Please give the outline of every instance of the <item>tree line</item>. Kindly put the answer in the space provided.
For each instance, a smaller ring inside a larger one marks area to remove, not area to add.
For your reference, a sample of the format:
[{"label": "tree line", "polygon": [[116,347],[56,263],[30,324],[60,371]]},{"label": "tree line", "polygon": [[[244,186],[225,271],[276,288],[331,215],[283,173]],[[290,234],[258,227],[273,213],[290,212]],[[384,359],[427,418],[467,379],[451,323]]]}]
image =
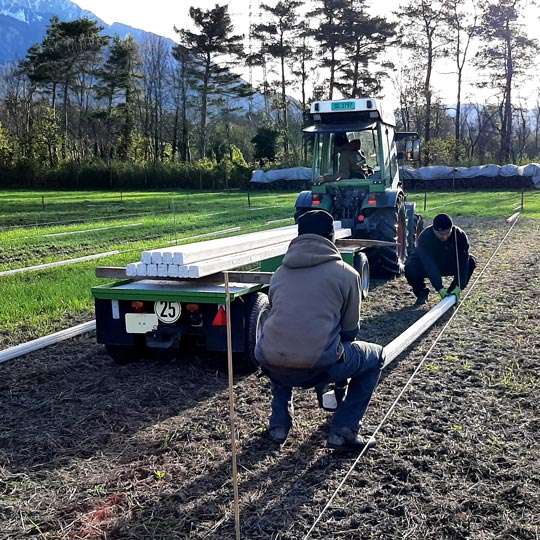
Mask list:
[{"label": "tree line", "polygon": [[[524,162],[538,157],[540,96],[534,106],[523,102],[518,91],[534,64],[539,43],[526,35],[523,22],[525,0],[406,0],[394,14],[396,21],[370,14],[366,0],[313,0],[308,10],[299,0],[280,0],[274,5],[262,4],[257,22],[250,25],[249,47],[235,29],[226,4],[207,10],[190,7],[190,28],[175,28],[179,43],[170,48],[166,39],[153,35],[138,45],[132,37],[105,36],[97,22],[84,18],[66,23],[52,17],[43,40],[31,47],[19,64],[5,69],[0,80],[0,168],[18,178],[23,171],[31,178],[97,176],[111,185],[121,176],[146,183],[168,178],[170,183],[204,187],[217,181],[237,185],[247,179],[254,165],[290,166],[308,163],[308,146],[300,131],[311,100],[380,96],[386,84],[393,84],[399,97],[398,126],[408,131],[418,131],[424,143],[423,164],[464,164]],[[435,69],[443,62],[454,66],[444,83],[455,88],[455,103],[444,104],[434,82]],[[474,68],[477,87],[490,90],[491,98],[480,103],[464,97],[464,74]],[[240,67],[249,68],[249,82],[242,79],[237,73]]]}]

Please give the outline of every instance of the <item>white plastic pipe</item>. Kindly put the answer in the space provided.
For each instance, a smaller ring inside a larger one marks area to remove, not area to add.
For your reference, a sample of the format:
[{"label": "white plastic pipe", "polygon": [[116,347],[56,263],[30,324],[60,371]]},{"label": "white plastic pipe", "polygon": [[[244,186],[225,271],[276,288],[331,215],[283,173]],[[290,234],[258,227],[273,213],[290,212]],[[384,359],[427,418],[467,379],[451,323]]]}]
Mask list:
[{"label": "white plastic pipe", "polygon": [[[384,347],[385,359],[382,370],[393,361],[408,347],[426,331],[445,313],[456,303],[456,297],[453,295],[449,295],[441,301],[405,331]],[[338,407],[333,389],[323,393],[322,402],[324,410],[334,410]]]},{"label": "white plastic pipe", "polygon": [[442,300],[428,312],[405,331],[383,348],[386,356],[383,368],[387,366],[421,335],[426,331],[447,311],[456,303],[456,297],[452,294]]},{"label": "white plastic pipe", "polygon": [[517,212],[515,213],[506,219],[506,223],[511,223],[517,219],[520,215],[520,212]]},{"label": "white plastic pipe", "polygon": [[12,359],[46,347],[82,334],[95,330],[96,326],[96,321],[95,320],[78,325],[71,328],[54,333],[47,336],[0,351],[0,363],[7,361]]}]

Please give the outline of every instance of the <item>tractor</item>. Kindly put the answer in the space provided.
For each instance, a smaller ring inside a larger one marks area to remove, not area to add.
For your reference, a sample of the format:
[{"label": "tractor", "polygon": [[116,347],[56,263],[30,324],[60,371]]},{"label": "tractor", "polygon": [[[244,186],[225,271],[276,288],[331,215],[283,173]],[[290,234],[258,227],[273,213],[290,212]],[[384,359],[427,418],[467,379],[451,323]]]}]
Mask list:
[{"label": "tractor", "polygon": [[[313,137],[312,189],[300,192],[295,204],[295,217],[296,221],[304,212],[317,208],[326,210],[344,227],[351,229],[352,238],[387,241],[393,244],[366,248],[371,274],[380,277],[389,277],[401,274],[408,254],[414,250],[417,236],[422,229],[422,217],[415,212],[415,203],[407,203],[400,174],[399,161],[415,161],[419,159],[420,149],[418,134],[411,132],[396,132],[394,116],[387,113],[381,100],[369,98],[360,99],[316,101],[310,107],[310,125],[302,130]],[[404,151],[398,153],[398,144],[403,145]]]}]

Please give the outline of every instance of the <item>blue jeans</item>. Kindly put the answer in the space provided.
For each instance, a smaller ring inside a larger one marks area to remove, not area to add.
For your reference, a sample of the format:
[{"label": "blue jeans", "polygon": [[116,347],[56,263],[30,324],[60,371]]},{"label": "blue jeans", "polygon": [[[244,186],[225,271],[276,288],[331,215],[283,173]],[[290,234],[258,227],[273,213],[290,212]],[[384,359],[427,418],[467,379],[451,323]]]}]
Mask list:
[{"label": "blue jeans", "polygon": [[[332,420],[332,429],[349,428],[354,431],[358,431],[361,426],[361,421],[366,411],[373,393],[377,385],[384,360],[381,346],[361,341],[343,342],[344,352],[342,360],[327,368],[324,380],[317,381],[317,384],[325,384],[350,379],[345,398],[339,403]],[[284,427],[288,429],[292,426],[293,414],[293,406],[292,395],[294,386],[304,387],[301,374],[295,373],[290,377],[281,373],[277,375],[271,374],[272,394],[271,416],[269,422],[270,427]]]}]

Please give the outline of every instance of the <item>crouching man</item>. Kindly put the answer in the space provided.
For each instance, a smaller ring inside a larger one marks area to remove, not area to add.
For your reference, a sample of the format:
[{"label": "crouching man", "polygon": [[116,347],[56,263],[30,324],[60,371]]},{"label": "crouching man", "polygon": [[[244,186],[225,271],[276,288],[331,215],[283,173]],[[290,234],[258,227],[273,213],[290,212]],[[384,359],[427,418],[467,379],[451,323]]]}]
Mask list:
[{"label": "crouching man", "polygon": [[[302,215],[298,221],[298,237],[291,242],[281,265],[271,279],[269,290],[271,309],[256,347],[255,356],[271,379],[272,403],[268,431],[269,438],[279,444],[285,442],[293,421],[293,405],[292,396],[294,387],[310,388],[321,385],[350,379],[345,397],[339,403],[333,417],[327,443],[330,448],[359,452],[368,444],[359,434],[361,422],[378,381],[383,362],[383,349],[379,345],[355,340],[359,327],[361,294],[359,274],[349,265],[344,262],[334,243],[333,217],[325,210],[312,210]],[[375,441],[371,439],[368,446],[375,446]]]},{"label": "crouching man", "polygon": [[[416,297],[415,305],[422,305],[427,302],[429,290],[425,285],[426,276],[442,299],[453,293],[459,303],[461,292],[467,285],[476,266],[476,261],[473,256],[469,254],[469,243],[466,233],[461,229],[454,225],[449,215],[442,213],[434,217],[432,225],[423,230],[419,237],[416,249],[406,261],[405,268],[405,276]],[[452,281],[447,288],[443,287],[442,276],[452,276]]]}]

